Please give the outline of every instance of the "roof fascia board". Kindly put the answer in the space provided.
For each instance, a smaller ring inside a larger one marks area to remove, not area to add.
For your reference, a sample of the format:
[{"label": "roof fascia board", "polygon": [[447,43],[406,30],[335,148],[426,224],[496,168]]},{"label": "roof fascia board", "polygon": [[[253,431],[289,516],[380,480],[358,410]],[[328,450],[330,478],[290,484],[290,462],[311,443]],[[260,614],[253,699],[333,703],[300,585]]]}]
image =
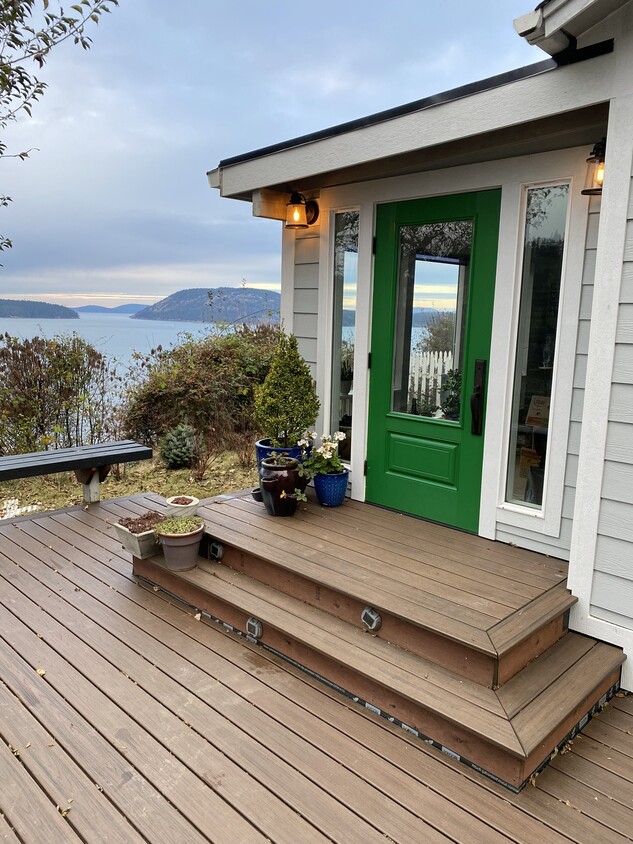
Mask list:
[{"label": "roof fascia board", "polygon": [[629,0],[546,0],[534,10],[515,19],[514,24],[516,30],[527,42],[540,48],[550,55],[555,56],[563,50],[573,46],[575,41],[594,26],[624,5]]},{"label": "roof fascia board", "polygon": [[304,178],[465,138],[607,101],[611,96],[614,62],[611,53],[586,62],[581,62],[453,101],[354,130],[237,163],[221,166],[221,189],[224,196],[243,195],[256,189],[281,184],[299,184]]}]

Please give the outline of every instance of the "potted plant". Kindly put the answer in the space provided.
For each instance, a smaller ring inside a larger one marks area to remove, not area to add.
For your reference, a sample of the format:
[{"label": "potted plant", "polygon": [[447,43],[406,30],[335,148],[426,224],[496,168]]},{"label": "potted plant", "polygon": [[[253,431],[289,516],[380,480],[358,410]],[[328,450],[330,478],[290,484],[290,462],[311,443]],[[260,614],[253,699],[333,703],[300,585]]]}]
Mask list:
[{"label": "potted plant", "polygon": [[195,567],[198,559],[200,543],[204,530],[204,520],[199,516],[169,517],[155,526],[154,531],[163,548],[165,559],[165,566],[173,571],[182,571],[191,569]]},{"label": "potted plant", "polygon": [[334,507],[343,504],[347,488],[349,470],[344,466],[338,453],[338,444],[346,438],[345,433],[338,431],[332,435],[322,435],[321,440],[321,446],[312,450],[311,454],[305,458],[299,471],[302,476],[314,479],[314,485],[318,500],[324,506]]},{"label": "potted plant", "polygon": [[258,464],[272,452],[282,450],[290,457],[300,460],[302,456],[302,449],[297,442],[315,422],[320,406],[311,372],[307,364],[299,353],[296,336],[281,333],[271,363],[269,371],[262,385],[255,388],[254,416],[259,427],[265,434],[256,444]]},{"label": "potted plant", "polygon": [[299,473],[299,461],[284,452],[280,453],[273,452],[269,457],[265,458],[261,461],[260,473],[261,495],[267,511],[271,516],[292,516],[295,512],[299,500],[306,500],[304,493],[307,477],[302,477]]},{"label": "potted plant", "polygon": [[146,559],[152,556],[162,553],[162,549],[156,538],[154,527],[165,519],[165,515],[154,511],[149,511],[137,517],[128,517],[119,519],[114,525],[115,530],[124,548],[134,556],[140,559]]},{"label": "potted plant", "polygon": [[168,505],[165,512],[167,516],[191,516],[196,514],[200,502],[198,498],[191,496],[184,496],[180,495],[171,497],[166,499]]}]

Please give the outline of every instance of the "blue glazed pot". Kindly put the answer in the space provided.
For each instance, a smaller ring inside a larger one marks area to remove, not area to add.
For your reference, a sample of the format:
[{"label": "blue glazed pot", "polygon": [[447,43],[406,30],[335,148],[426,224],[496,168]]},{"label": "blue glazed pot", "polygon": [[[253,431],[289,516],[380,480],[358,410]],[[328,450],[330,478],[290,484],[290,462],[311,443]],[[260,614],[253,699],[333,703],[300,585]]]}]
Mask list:
[{"label": "blue glazed pot", "polygon": [[[273,452],[278,454],[282,452],[301,463],[302,461],[302,447],[297,445],[292,447],[272,446],[271,442],[269,438],[264,438],[255,443],[258,468],[261,476],[261,461],[267,459]],[[310,448],[308,445],[307,451],[309,454]]]},{"label": "blue glazed pot", "polygon": [[345,469],[343,472],[334,474],[319,474],[314,476],[314,484],[317,497],[321,505],[330,507],[334,507],[342,505],[344,501],[347,488],[349,470]]}]

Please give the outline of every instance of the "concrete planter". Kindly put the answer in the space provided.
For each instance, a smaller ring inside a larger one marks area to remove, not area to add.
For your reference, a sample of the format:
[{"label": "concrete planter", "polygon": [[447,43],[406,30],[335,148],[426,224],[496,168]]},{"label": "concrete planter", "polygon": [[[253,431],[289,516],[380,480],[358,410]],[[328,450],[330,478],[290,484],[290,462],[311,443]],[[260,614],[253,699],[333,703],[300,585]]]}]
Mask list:
[{"label": "concrete planter", "polygon": [[163,553],[161,545],[158,542],[153,530],[146,531],[139,534],[134,534],[122,525],[115,523],[114,525],[117,535],[123,546],[130,554],[140,559],[145,559]]},{"label": "concrete planter", "polygon": [[[199,499],[193,496],[188,496],[178,495],[166,499],[168,505],[165,512],[168,517],[177,516],[192,516],[196,514],[199,504]],[[191,503],[187,504],[178,504],[174,503],[174,499],[185,498],[185,497],[191,499]]]}]

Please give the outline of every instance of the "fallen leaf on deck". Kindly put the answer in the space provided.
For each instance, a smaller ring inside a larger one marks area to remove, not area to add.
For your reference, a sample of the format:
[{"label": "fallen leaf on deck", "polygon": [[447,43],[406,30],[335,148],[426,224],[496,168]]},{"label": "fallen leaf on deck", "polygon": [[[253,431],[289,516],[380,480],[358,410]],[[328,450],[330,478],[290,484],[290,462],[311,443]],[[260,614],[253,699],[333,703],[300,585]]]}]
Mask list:
[{"label": "fallen leaf on deck", "polygon": [[45,669],[41,668],[36,669],[36,673],[40,676],[44,676],[46,672]]}]

